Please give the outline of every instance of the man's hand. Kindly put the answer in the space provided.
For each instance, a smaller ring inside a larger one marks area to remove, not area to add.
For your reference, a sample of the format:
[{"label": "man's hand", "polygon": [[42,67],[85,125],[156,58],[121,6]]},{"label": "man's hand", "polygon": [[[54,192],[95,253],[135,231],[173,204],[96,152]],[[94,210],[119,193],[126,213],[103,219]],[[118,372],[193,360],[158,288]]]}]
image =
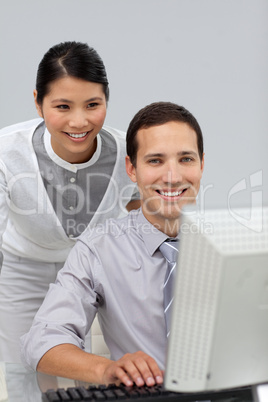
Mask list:
[{"label": "man's hand", "polygon": [[123,383],[127,386],[132,386],[134,383],[138,386],[142,386],[145,384],[148,386],[152,386],[156,384],[163,384],[163,373],[159,368],[155,360],[144,352],[138,351],[138,352],[126,354],[120,359],[116,361],[111,361],[111,363],[106,366],[103,375],[103,382],[107,384],[112,383],[118,384]]},{"label": "man's hand", "polygon": [[122,383],[129,387],[135,384],[139,386],[145,385],[150,386],[163,383],[163,374],[154,359],[145,353],[140,351],[126,354],[117,361],[113,361],[104,357],[85,352],[76,346],[71,344],[60,344],[47,351],[40,360],[37,367],[38,371],[47,374],[94,383],[103,384],[109,384],[113,383],[118,384]]}]

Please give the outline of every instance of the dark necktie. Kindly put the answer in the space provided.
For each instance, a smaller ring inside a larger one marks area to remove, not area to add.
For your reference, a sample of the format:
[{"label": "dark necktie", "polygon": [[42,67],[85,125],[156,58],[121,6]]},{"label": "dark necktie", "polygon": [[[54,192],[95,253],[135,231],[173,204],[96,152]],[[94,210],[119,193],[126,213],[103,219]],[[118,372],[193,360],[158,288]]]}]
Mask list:
[{"label": "dark necktie", "polygon": [[178,251],[178,240],[168,239],[161,244],[159,248],[163,255],[167,261],[168,265],[165,277],[164,288],[163,286],[164,300],[164,309],[166,324],[167,334],[168,338],[170,331],[171,311],[171,307],[173,299],[173,295],[172,291],[175,274],[175,269],[177,261]]}]

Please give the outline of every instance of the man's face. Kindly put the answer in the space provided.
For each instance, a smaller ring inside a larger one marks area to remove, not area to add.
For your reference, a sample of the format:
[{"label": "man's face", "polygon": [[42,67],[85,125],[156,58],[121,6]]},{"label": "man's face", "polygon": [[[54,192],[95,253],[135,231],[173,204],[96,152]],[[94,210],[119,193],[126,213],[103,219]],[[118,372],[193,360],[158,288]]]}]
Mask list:
[{"label": "man's face", "polygon": [[204,165],[204,158],[200,159],[198,151],[196,132],[186,123],[176,121],[172,121],[161,125],[140,129],[137,134],[138,149],[137,153],[136,166],[132,165],[128,157],[126,159],[126,166],[127,172],[132,181],[137,183],[141,196],[141,204],[143,212],[146,218],[160,230],[166,233],[165,227],[173,221],[177,221],[182,207],[187,204],[195,202],[196,197],[198,193]]}]

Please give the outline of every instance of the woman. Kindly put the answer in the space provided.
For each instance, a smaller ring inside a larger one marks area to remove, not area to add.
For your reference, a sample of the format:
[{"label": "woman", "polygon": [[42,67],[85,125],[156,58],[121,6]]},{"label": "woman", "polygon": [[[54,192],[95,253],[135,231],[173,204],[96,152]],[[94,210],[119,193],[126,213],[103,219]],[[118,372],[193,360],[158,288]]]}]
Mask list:
[{"label": "woman", "polygon": [[20,361],[19,350],[19,337],[28,330],[33,318],[45,295],[49,285],[55,278],[77,238],[87,226],[92,226],[112,216],[118,216],[127,209],[138,207],[137,196],[125,172],[125,138],[123,133],[108,127],[103,127],[109,95],[108,82],[104,65],[96,51],[85,44],[74,42],[65,42],[51,48],[44,56],[39,65],[34,96],[36,107],[40,118],[11,126],[0,131],[0,261],[2,266],[0,280],[0,360],[12,362]]}]

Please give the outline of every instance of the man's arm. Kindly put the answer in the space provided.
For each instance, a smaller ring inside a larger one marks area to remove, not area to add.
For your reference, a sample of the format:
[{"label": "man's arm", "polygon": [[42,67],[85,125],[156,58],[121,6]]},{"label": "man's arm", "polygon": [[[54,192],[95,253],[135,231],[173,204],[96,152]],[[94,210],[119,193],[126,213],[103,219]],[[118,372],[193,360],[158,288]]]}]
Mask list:
[{"label": "man's arm", "polygon": [[117,361],[113,361],[106,358],[88,353],[71,344],[62,344],[54,347],[44,354],[38,363],[37,370],[47,374],[70,378],[92,383],[102,384],[123,383],[127,386],[132,386],[134,383],[140,387],[146,383],[149,387],[155,384],[161,384],[163,381],[163,375],[154,359],[143,352],[138,352],[125,355]]},{"label": "man's arm", "polygon": [[84,339],[94,319],[98,306],[97,294],[101,299],[103,290],[94,274],[94,269],[98,271],[100,262],[98,256],[80,239],[71,251],[64,267],[58,274],[56,283],[51,285],[42,305],[36,315],[32,326],[29,332],[23,336],[21,341],[23,362],[38,371],[48,374],[100,384],[117,383],[123,383],[128,386],[134,383],[140,386],[145,382],[149,385],[163,382],[162,373],[154,359],[143,352],[138,352],[130,354],[126,354],[116,361],[88,353],[84,351]]}]

